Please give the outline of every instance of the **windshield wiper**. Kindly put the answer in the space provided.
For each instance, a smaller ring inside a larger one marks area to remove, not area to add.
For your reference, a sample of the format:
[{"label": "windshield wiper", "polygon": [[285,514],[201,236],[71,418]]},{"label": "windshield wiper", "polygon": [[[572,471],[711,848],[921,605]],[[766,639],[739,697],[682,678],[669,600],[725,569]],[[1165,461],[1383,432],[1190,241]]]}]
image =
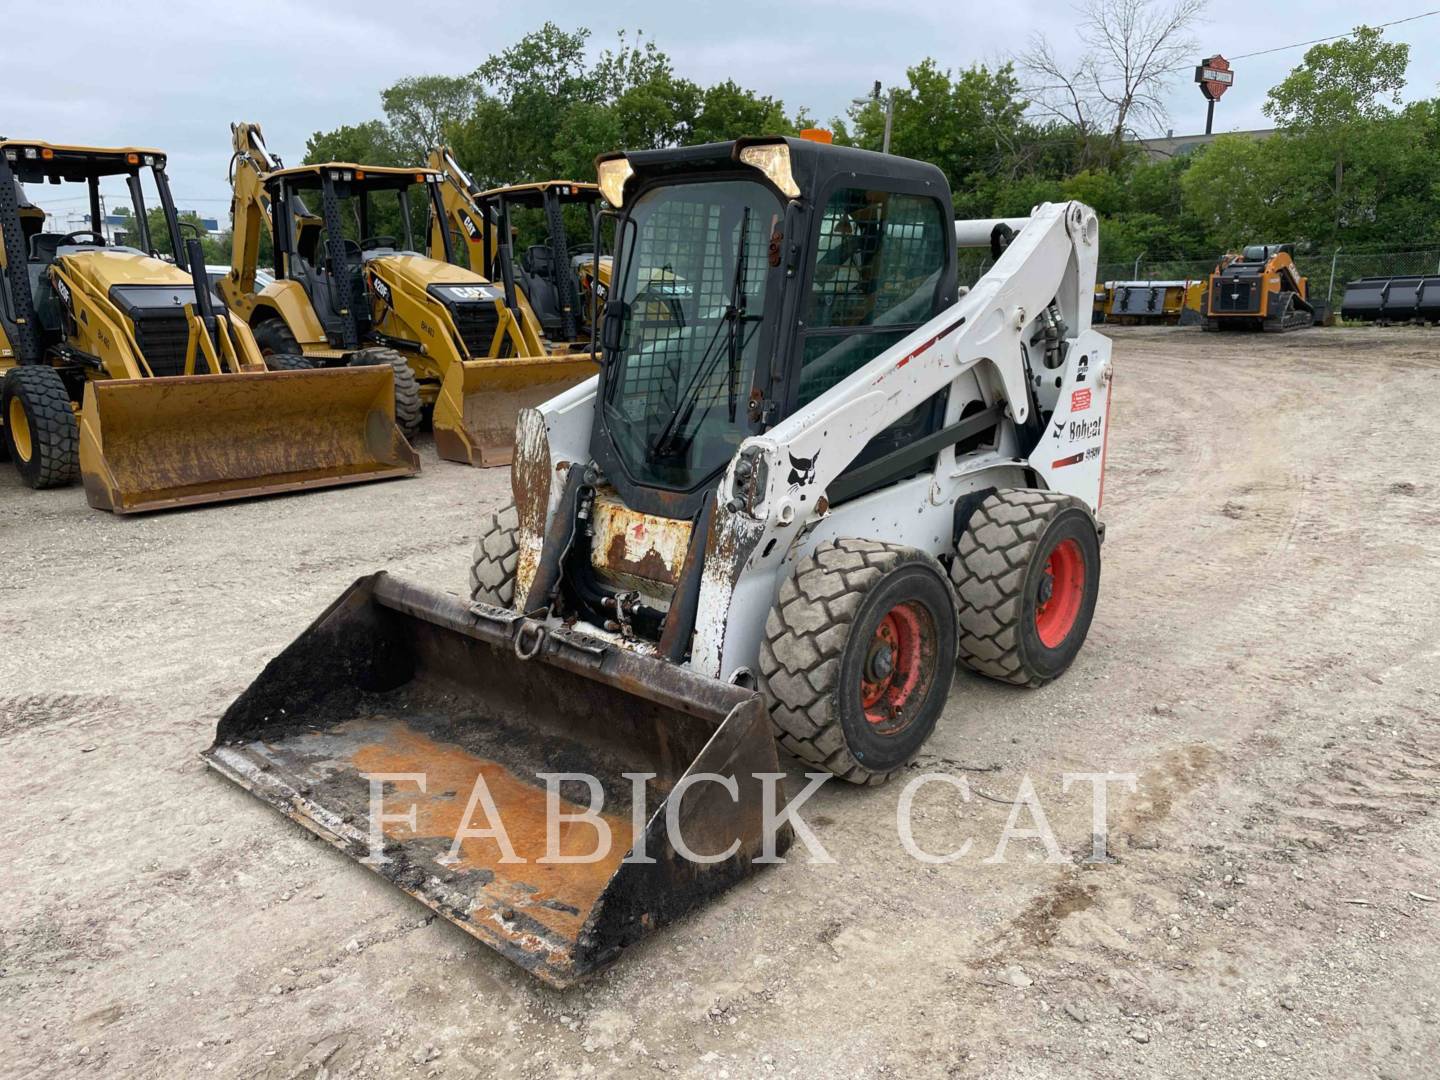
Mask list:
[{"label": "windshield wiper", "polygon": [[[746,342],[741,328],[745,322],[760,321],[761,316],[748,316],[746,309],[745,281],[748,272],[750,207],[745,206],[742,213],[729,301],[725,311],[669,419],[648,447],[648,458],[652,461],[678,453],[687,440],[681,440],[680,434],[690,422],[701,395],[722,355],[728,357],[728,376],[730,415],[733,421],[737,408],[739,364]],[[715,349],[722,328],[726,328],[726,349],[723,353]]]}]

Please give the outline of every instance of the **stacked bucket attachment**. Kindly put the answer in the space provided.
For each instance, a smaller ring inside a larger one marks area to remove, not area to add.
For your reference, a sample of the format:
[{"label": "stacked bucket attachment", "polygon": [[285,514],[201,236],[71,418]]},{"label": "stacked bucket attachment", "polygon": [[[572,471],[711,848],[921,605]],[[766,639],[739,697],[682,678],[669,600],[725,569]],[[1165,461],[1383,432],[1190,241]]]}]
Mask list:
[{"label": "stacked bucket attachment", "polygon": [[282,492],[415,475],[420,461],[395,423],[392,369],[380,366],[300,371],[268,371],[89,381],[80,415],[80,466],[89,505],[118,513],[152,511]]},{"label": "stacked bucket attachment", "polygon": [[[357,581],[265,670],[225,713],[206,757],[209,765],[536,976],[557,988],[567,986],[613,961],[625,946],[749,875],[764,851],[765,787],[757,774],[779,774],[767,710],[758,694],[563,628],[551,629],[516,613],[434,592],[380,573]],[[775,832],[772,852],[780,855],[792,840],[788,822]],[[558,815],[594,811],[590,820],[561,820]],[[576,774],[555,781],[551,796],[545,774]]]},{"label": "stacked bucket attachment", "polygon": [[1440,275],[1360,279],[1347,284],[1341,311],[1342,319],[1383,323],[1440,323]]},{"label": "stacked bucket attachment", "polygon": [[588,353],[531,357],[467,360],[452,364],[445,374],[433,414],[433,427],[437,455],[443,459],[484,467],[507,465],[513,461],[517,417],[522,409],[534,407],[596,374],[598,366]]}]

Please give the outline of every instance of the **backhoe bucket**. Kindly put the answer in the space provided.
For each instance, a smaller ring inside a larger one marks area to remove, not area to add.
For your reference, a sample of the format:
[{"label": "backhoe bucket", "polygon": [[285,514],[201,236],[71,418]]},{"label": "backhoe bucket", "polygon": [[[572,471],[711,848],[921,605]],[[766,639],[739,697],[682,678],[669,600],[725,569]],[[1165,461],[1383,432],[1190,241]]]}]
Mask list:
[{"label": "backhoe bucket", "polygon": [[87,385],[81,415],[80,465],[89,505],[119,513],[143,512],[304,489],[415,475],[420,461],[394,422],[393,371],[387,366],[90,381]]},{"label": "backhoe bucket", "polygon": [[[785,803],[768,715],[758,694],[563,628],[548,629],[527,617],[418,587],[381,573],[357,581],[265,670],[224,714],[205,760],[217,770],[547,983],[563,988],[614,960],[626,945],[748,876],[765,850],[765,826]],[[792,838],[788,821],[772,831],[774,856],[783,853]]]},{"label": "backhoe bucket", "polygon": [[520,410],[538,405],[596,374],[598,369],[588,354],[521,358],[472,360],[453,365],[446,373],[434,411],[433,427],[437,454],[444,459],[485,467],[512,463],[516,421]]}]

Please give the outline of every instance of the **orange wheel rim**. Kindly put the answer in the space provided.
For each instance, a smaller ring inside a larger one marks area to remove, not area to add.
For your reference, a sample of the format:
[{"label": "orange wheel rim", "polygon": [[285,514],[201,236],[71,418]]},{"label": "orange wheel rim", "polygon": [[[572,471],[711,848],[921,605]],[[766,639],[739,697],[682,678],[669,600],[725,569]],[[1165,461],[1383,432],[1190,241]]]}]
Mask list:
[{"label": "orange wheel rim", "polygon": [[1039,586],[1035,619],[1036,632],[1044,646],[1051,649],[1058,648],[1067,638],[1077,622],[1083,599],[1086,580],[1086,569],[1082,551],[1076,540],[1067,538],[1055,546],[1047,557]]},{"label": "orange wheel rim", "polygon": [[933,674],[935,628],[929,612],[915,602],[896,604],[879,623],[863,657],[860,690],[861,705],[867,722],[881,735],[893,735],[908,726],[912,712],[926,697]]}]

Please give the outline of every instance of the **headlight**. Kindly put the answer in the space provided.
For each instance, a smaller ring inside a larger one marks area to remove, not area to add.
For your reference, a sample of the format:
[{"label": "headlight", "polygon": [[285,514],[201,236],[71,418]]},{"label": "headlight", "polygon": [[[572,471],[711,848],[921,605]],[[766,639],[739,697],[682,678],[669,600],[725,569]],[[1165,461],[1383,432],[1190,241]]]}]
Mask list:
[{"label": "headlight", "polygon": [[618,208],[623,204],[624,185],[635,172],[627,158],[620,157],[600,162],[597,168],[597,181],[602,194],[610,206]]},{"label": "headlight", "polygon": [[800,191],[793,177],[788,144],[778,143],[746,146],[740,150],[740,159],[743,163],[759,169],[777,188],[789,198],[799,197]]}]

